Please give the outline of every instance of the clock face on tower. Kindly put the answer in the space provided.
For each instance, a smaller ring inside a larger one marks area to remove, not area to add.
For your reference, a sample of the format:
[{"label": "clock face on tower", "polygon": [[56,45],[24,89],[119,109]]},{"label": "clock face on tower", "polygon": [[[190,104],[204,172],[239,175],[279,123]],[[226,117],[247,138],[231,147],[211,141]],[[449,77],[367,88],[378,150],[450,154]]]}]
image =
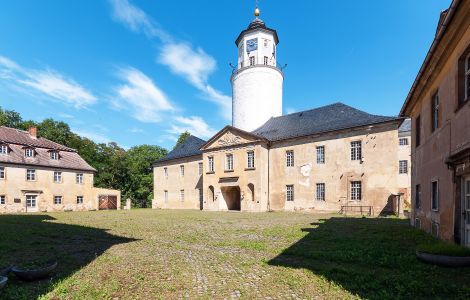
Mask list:
[{"label": "clock face on tower", "polygon": [[256,51],[258,47],[258,39],[256,38],[252,39],[251,39],[247,41],[247,52]]}]

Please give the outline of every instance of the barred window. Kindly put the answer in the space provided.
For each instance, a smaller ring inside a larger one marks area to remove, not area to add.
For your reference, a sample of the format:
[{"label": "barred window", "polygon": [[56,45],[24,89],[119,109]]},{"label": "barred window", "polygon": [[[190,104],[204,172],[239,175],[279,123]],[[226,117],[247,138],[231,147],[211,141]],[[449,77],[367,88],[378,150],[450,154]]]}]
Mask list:
[{"label": "barred window", "polygon": [[362,156],[362,145],[361,141],[354,141],[352,142],[351,143],[351,160],[361,160]]},{"label": "barred window", "polygon": [[62,196],[54,196],[54,204],[61,204],[62,202]]},{"label": "barred window", "polygon": [[255,58],[256,57],[253,56],[249,57],[249,60],[250,66],[254,66],[255,64]]},{"label": "barred window", "polygon": [[294,201],[294,186],[292,185],[286,185],[286,201]]},{"label": "barred window", "polygon": [[316,186],[316,200],[321,201],[325,201],[325,183],[317,183]]},{"label": "barred window", "polygon": [[233,169],[233,154],[227,154],[226,157],[226,170],[228,171],[232,171]]},{"label": "barred window", "polygon": [[203,174],[203,163],[201,162],[199,163],[198,164],[198,174],[201,175]]},{"label": "barred window", "polygon": [[352,181],[351,184],[351,200],[361,200],[362,198],[362,182],[360,181]]},{"label": "barred window", "polygon": [[292,150],[288,150],[290,151],[286,151],[286,163],[287,167],[293,167],[294,165],[294,151]]},{"label": "barred window", "polygon": [[1,195],[0,198],[0,203],[1,205],[5,205],[6,203],[6,196],[5,195]]},{"label": "barred window", "polygon": [[408,145],[408,138],[400,138],[399,140],[399,144],[400,146],[404,146]]},{"label": "barred window", "polygon": [[247,168],[251,169],[255,167],[254,164],[254,151],[248,151],[247,154]]},{"label": "barred window", "polygon": [[184,165],[180,165],[180,176],[183,177],[184,177],[185,172],[184,167]]},{"label": "barred window", "polygon": [[318,146],[316,147],[317,159],[317,164],[324,164],[325,162],[325,147],[323,146]]},{"label": "barred window", "polygon": [[399,163],[399,174],[407,174],[408,172],[408,161],[406,160],[400,160]]},{"label": "barred window", "polygon": [[181,202],[184,202],[185,195],[185,191],[184,190],[180,190],[180,198]]}]

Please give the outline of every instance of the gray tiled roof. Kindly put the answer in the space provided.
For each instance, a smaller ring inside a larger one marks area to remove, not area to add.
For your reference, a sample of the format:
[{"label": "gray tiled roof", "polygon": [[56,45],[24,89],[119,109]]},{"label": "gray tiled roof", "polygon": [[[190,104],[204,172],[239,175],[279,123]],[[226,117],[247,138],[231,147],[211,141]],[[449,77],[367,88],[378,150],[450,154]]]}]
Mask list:
[{"label": "gray tiled roof", "polygon": [[291,138],[310,135],[363,126],[397,120],[402,118],[394,117],[373,115],[362,111],[341,103],[335,103],[330,105],[278,117],[272,118],[259,128],[251,132],[272,141],[276,141]]},{"label": "gray tiled roof", "polygon": [[[0,129],[0,143],[8,145],[8,154],[4,155],[0,155],[0,163],[4,163],[22,165],[47,167],[59,169],[67,169],[93,172],[97,171],[87,163],[75,150],[43,138],[33,138],[28,132],[2,126]],[[24,147],[33,147],[35,151],[35,157],[25,157]],[[52,160],[50,157],[50,151],[52,150],[59,151],[59,160]]]},{"label": "gray tiled roof", "polygon": [[406,121],[405,119],[399,128],[399,132],[410,132],[411,130],[411,119],[406,119]]},{"label": "gray tiled roof", "polygon": [[170,152],[163,158],[156,161],[155,163],[181,158],[193,156],[198,155],[202,155],[202,151],[199,149],[207,142],[199,138],[191,135],[185,140],[185,141]]}]

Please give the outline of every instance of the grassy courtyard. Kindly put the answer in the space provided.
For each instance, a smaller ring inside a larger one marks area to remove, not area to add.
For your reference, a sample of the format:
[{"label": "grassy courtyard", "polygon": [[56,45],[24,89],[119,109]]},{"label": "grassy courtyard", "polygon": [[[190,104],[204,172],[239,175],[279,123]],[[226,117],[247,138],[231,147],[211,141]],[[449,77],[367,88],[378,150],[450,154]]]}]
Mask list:
[{"label": "grassy courtyard", "polygon": [[355,298],[378,299],[410,299],[423,298],[468,299],[470,295],[470,269],[451,269],[427,265],[417,261],[414,254],[417,244],[433,242],[431,238],[407,226],[406,220],[393,219],[345,218],[333,216],[286,213],[215,213],[195,211],[170,211],[135,210],[129,211],[59,213],[35,215],[0,216],[0,268],[9,264],[20,264],[35,260],[58,259],[59,266],[55,276],[50,280],[33,283],[18,282],[11,274],[9,284],[0,294],[1,299],[172,299],[176,298],[229,299],[239,297],[249,299],[338,299]]}]

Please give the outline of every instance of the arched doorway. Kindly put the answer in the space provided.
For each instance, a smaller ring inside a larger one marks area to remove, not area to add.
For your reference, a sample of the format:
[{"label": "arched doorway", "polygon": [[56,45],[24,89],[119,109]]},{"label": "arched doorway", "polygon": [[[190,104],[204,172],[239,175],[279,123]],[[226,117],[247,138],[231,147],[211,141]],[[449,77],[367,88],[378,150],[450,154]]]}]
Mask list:
[{"label": "arched doorway", "polygon": [[223,196],[227,205],[228,210],[232,210],[239,211],[241,210],[241,206],[240,189],[237,185],[236,187],[226,187],[222,188],[222,190]]}]

